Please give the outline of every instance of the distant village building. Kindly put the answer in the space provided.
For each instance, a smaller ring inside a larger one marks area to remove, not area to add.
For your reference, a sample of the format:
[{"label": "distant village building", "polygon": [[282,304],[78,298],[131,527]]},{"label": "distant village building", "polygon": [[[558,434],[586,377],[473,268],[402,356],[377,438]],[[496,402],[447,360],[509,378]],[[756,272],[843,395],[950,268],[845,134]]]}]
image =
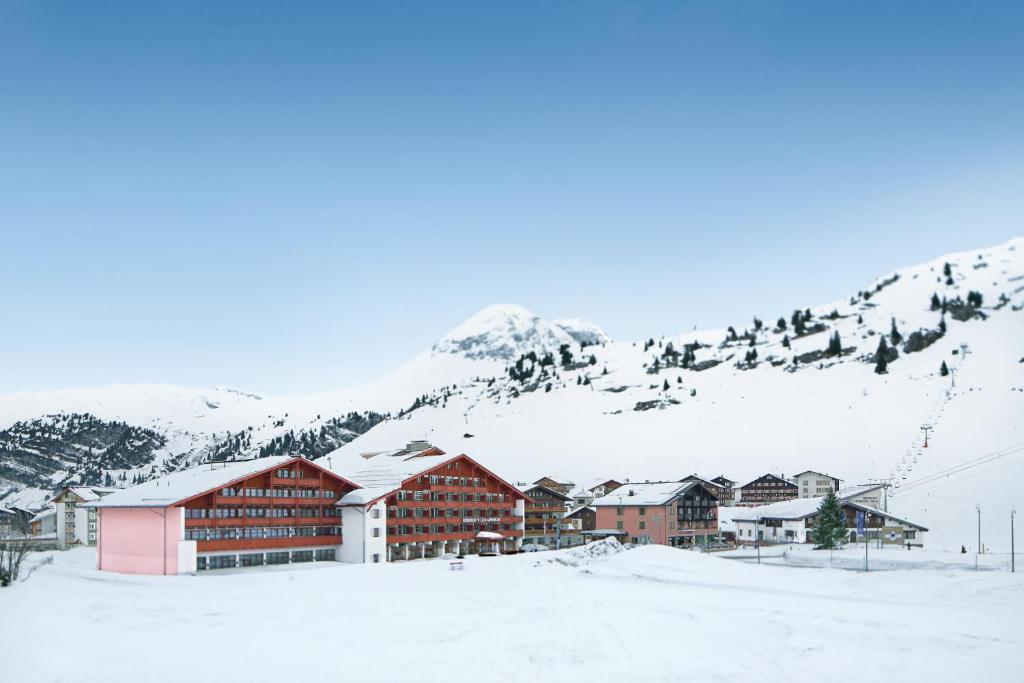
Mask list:
[{"label": "distant village building", "polygon": [[[770,543],[814,543],[813,535],[821,502],[821,498],[800,498],[763,506],[743,509],[732,516],[737,530],[737,543],[765,542]],[[865,538],[857,534],[857,512],[865,514],[865,534],[869,540],[879,540],[884,544],[923,547],[925,527],[882,510],[846,500],[841,500],[840,505],[846,519],[848,541],[852,543]]]},{"label": "distant village building", "polygon": [[798,497],[798,490],[797,485],[780,476],[768,473],[742,486],[735,489],[736,495],[736,503],[745,506],[755,506],[768,504],[776,502],[794,499]]},{"label": "distant village building", "polygon": [[732,501],[732,492],[731,485],[727,486],[717,483],[713,480],[708,480],[703,478],[696,474],[692,474],[680,480],[680,483],[695,482],[702,484],[707,490],[713,494],[718,501],[720,505],[724,505],[726,500]]},{"label": "distant village building", "polygon": [[734,492],[737,482],[720,475],[710,481],[720,487],[723,493],[719,498],[720,505],[732,506],[735,502]]},{"label": "distant village building", "polygon": [[37,537],[41,536],[52,537],[56,539],[57,534],[56,515],[56,509],[54,505],[49,505],[31,518],[30,523],[30,534]]},{"label": "distant village building", "polygon": [[535,485],[540,485],[564,495],[568,495],[575,485],[571,480],[563,477],[556,477],[546,476],[532,483]]},{"label": "distant village building", "polygon": [[592,531],[596,529],[596,509],[590,506],[578,507],[567,513],[563,518],[567,524],[571,524],[582,533],[583,532]]},{"label": "distant village building", "polygon": [[650,482],[639,484],[629,483],[594,501],[593,506],[596,510],[596,533],[605,530],[623,535],[623,540],[644,544],[649,543],[686,547],[718,541],[717,510],[718,501],[702,483],[690,482]]},{"label": "distant village building", "polygon": [[14,506],[0,506],[0,537],[9,536],[21,536],[29,534],[31,526],[30,521],[33,516],[31,512]]},{"label": "distant village building", "polygon": [[78,546],[96,546],[98,537],[97,513],[95,509],[86,507],[86,503],[91,503],[122,489],[107,487],[81,485],[64,487],[50,501],[54,506],[58,548],[64,550]]},{"label": "distant village building", "polygon": [[840,489],[836,495],[841,499],[846,500],[882,510],[887,510],[887,488],[885,484],[879,483],[875,483],[849,487]]},{"label": "distant village building", "polygon": [[830,475],[814,471],[805,471],[793,477],[792,481],[798,488],[798,497],[803,498],[818,498],[827,495],[830,491],[834,493],[839,491],[841,480]]},{"label": "distant village building", "polygon": [[536,484],[527,488],[523,492],[528,498],[525,507],[525,527],[524,544],[546,545],[550,549],[579,545],[583,543],[582,529],[564,520],[568,505],[572,504],[574,498],[543,485]]}]

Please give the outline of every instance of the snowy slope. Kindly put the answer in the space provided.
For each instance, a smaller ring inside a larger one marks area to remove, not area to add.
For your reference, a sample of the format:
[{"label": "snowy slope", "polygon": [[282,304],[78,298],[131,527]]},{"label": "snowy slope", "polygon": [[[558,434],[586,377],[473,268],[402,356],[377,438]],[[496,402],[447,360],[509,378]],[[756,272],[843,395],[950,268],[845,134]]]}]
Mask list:
[{"label": "snowy slope", "polygon": [[[875,480],[899,481],[890,507],[937,530],[932,541],[947,546],[971,545],[975,501],[1003,516],[1024,480],[1024,458],[1018,453],[924,484],[926,476],[1024,441],[1024,281],[1024,238],[997,247],[950,255],[893,272],[840,300],[808,310],[804,336],[796,336],[793,311],[805,302],[780,302],[779,310],[753,312],[763,323],[737,321],[733,330],[711,330],[649,340],[613,342],[594,324],[581,320],[546,322],[520,306],[490,306],[441,338],[433,348],[375,382],[363,386],[305,396],[260,397],[231,391],[154,387],[113,387],[0,397],[0,430],[19,418],[64,411],[84,411],[175,434],[172,451],[192,453],[214,441],[246,431],[248,455],[285,433],[316,432],[329,420],[353,411],[387,413],[392,417],[341,448],[334,458],[356,457],[360,451],[397,447],[414,438],[426,438],[448,451],[470,453],[513,480],[532,481],[552,470],[578,478],[677,479],[694,472],[744,481],[767,471],[791,475],[806,469],[826,470],[852,484]],[[873,358],[881,337],[889,335],[893,317],[902,340],[886,374],[876,374]],[[903,344],[919,329],[939,338],[921,351],[906,353]],[[928,449],[919,448],[923,422],[935,427]],[[521,359],[531,353],[555,357],[553,367]],[[514,380],[507,371],[518,362],[534,374]],[[981,293],[982,306],[955,305],[971,292]],[[843,354],[822,355],[837,331]],[[680,354],[690,344],[694,362],[681,367]],[[948,302],[946,314],[931,307],[932,295]],[[564,367],[558,349],[566,344],[573,355]],[[943,361],[955,371],[955,377],[938,374]],[[909,472],[901,460],[909,453]]]},{"label": "snowy slope", "polygon": [[[980,681],[999,683],[1020,680],[1022,583],[1007,571],[898,570],[860,573],[843,570],[757,565],[653,545],[599,556],[591,545],[588,558],[579,550],[491,558],[467,557],[463,571],[453,573],[442,560],[355,566],[332,562],[213,571],[195,576],[129,576],[96,571],[94,550],[82,549],[53,554],[53,561],[3,593],[5,613],[18,617],[0,620],[0,640],[15,656],[0,658],[0,680],[17,682],[128,683],[156,680],[315,680],[324,676],[322,658],[306,656],[239,656],[250,651],[253,633],[273,632],[276,645],[297,652],[338,652],[347,679],[370,682],[414,679],[428,683],[458,680],[545,681],[573,680],[635,682],[771,680],[820,683],[866,676],[873,681]],[[402,637],[400,646],[382,636],[400,624],[427,621],[431,624]],[[853,675],[850,654],[854,644],[860,651],[883,654]],[[62,639],[60,657],[53,654],[54,613],[75,637]],[[681,643],[697,643],[700,657],[673,656]],[[268,609],[268,596],[288,595],[288,609]],[[531,605],[543,605],[543,622],[526,617]]]}]

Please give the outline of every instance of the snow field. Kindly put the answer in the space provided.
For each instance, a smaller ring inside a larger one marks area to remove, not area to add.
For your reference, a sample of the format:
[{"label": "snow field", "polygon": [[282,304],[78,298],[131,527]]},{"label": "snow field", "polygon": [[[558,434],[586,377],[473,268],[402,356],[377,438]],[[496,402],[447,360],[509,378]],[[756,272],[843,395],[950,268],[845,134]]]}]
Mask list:
[{"label": "snow field", "polygon": [[[462,572],[451,571],[444,560],[382,565],[323,564],[217,572],[182,577],[147,577],[104,574],[93,569],[94,553],[86,549],[54,554],[54,562],[0,595],[6,619],[0,620],[0,641],[13,656],[0,657],[0,680],[21,682],[241,680],[307,680],[336,675],[359,681],[500,679],[506,681],[543,681],[569,678],[596,681],[708,681],[761,680],[850,681],[852,667],[873,681],[1019,681],[1024,632],[1018,615],[1024,604],[1024,573],[912,570],[875,573],[754,565],[657,545],[606,554],[574,550],[493,558],[469,557]],[[558,554],[585,560],[578,566],[547,561]]]}]

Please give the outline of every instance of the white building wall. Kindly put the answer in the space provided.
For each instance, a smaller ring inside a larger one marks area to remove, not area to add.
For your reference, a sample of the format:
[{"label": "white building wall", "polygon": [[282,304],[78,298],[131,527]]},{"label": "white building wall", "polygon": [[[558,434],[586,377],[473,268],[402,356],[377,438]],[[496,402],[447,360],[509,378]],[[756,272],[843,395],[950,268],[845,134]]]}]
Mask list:
[{"label": "white building wall", "polygon": [[514,515],[521,520],[513,524],[513,529],[519,532],[519,534],[515,541],[516,549],[518,550],[522,548],[523,542],[522,534],[525,529],[525,502],[522,498],[515,501],[514,511]]},{"label": "white building wall", "polygon": [[386,530],[386,501],[382,500],[366,508],[359,506],[350,506],[342,507],[342,526],[343,540],[338,557],[340,561],[355,563],[371,563],[375,561],[382,563],[388,561]]}]

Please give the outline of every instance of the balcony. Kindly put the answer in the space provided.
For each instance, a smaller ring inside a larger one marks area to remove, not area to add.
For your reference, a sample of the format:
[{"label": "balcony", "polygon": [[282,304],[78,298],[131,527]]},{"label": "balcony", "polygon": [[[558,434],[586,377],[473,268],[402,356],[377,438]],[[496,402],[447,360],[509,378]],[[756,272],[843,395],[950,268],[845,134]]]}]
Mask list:
[{"label": "balcony", "polygon": [[320,535],[316,536],[299,536],[283,538],[235,539],[228,539],[201,541],[197,541],[197,552],[263,549],[267,549],[320,546],[334,546],[342,543],[342,535]]}]

